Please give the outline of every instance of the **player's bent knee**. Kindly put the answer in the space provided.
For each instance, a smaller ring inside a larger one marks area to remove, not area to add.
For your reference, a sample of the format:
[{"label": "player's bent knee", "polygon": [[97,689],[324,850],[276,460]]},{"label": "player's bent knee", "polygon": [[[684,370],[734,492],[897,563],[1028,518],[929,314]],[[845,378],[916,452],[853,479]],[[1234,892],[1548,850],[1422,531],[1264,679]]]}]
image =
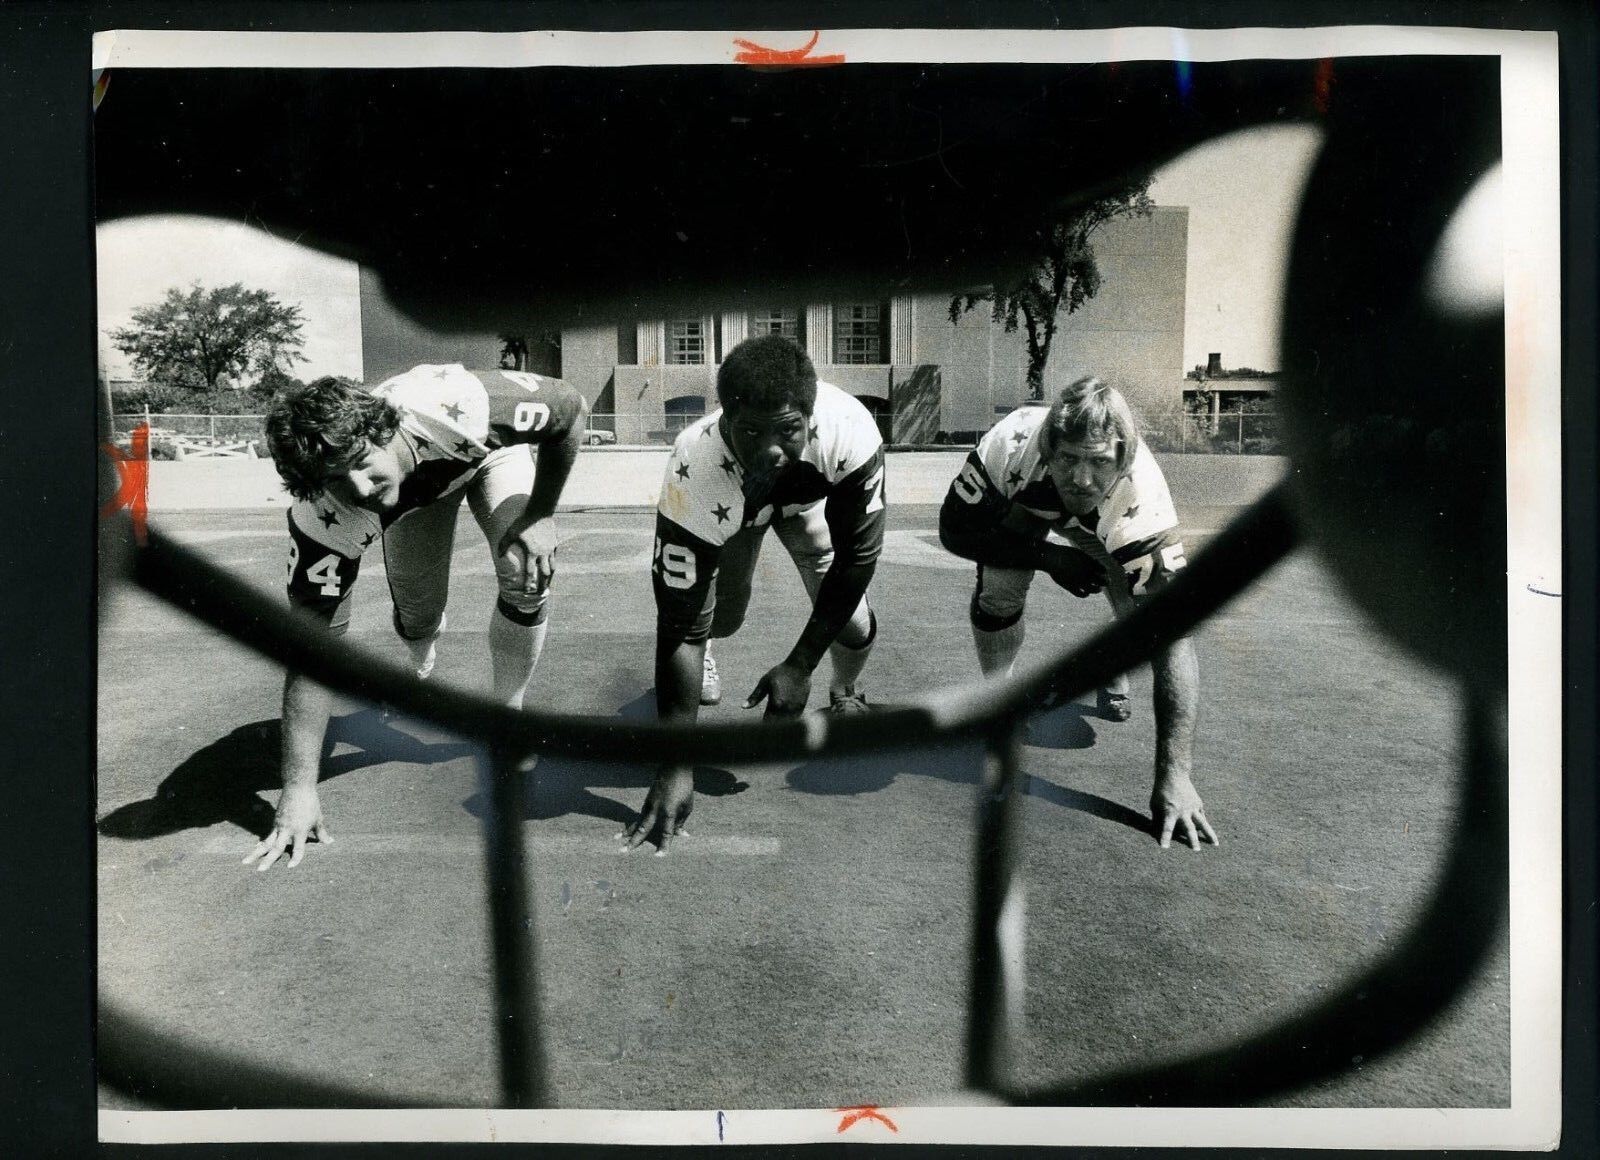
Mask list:
[{"label": "player's bent knee", "polygon": [[393,612],[393,625],[395,632],[405,641],[419,641],[427,639],[437,634],[441,626],[444,614],[442,609],[435,613],[429,618],[421,618],[409,626],[403,621],[400,611],[397,607]]},{"label": "player's bent knee", "polygon": [[837,638],[837,643],[853,651],[858,651],[868,648],[874,643],[878,629],[875,612],[863,602],[865,617],[860,616],[861,608],[846,625]]},{"label": "player's bent knee", "polygon": [[1021,620],[1025,607],[1019,603],[1014,609],[1002,611],[992,611],[984,607],[984,600],[975,592],[969,607],[969,614],[972,625],[981,631],[990,632],[1002,631],[1013,626]]},{"label": "player's bent knee", "polygon": [[518,594],[514,599],[502,593],[497,600],[496,608],[499,613],[511,622],[524,627],[532,627],[545,623],[548,613],[548,590],[543,590],[538,593],[530,595]]}]

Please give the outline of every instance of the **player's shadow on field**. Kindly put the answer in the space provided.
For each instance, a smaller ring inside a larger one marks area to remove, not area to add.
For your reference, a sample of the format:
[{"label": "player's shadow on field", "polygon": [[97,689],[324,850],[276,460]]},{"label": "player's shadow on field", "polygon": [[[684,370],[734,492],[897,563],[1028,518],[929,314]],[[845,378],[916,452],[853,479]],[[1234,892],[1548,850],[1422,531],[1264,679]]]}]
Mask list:
[{"label": "player's shadow on field", "polygon": [[[570,814],[584,814],[628,826],[636,821],[651,783],[653,766],[641,763],[591,761],[541,756],[529,770],[524,784],[525,816],[531,820],[548,820]],[[700,765],[693,769],[696,794],[719,797],[744,791],[749,785],[726,769]],[[654,689],[644,692],[620,707],[616,715],[623,720],[656,720]],[[476,817],[483,818],[486,807],[481,790],[464,800],[463,807]],[[592,791],[596,787],[628,790],[636,799],[631,805]]]},{"label": "player's shadow on field", "polygon": [[[145,840],[228,821],[262,838],[272,829],[274,810],[260,795],[260,791],[281,788],[282,720],[270,719],[241,726],[189,756],[162,781],[151,798],[121,806],[100,819],[96,828],[102,836],[125,840]],[[370,709],[331,718],[322,752],[320,782],[366,767],[391,762],[430,764],[473,754],[476,748],[460,741],[424,741],[394,726],[378,711]],[[340,741],[355,746],[357,751],[334,756],[331,751]]]},{"label": "player's shadow on field", "polygon": [[[983,755],[978,745],[969,745],[907,753],[867,754],[845,759],[822,759],[793,768],[786,779],[790,787],[800,792],[829,795],[874,793],[888,787],[901,773],[912,773],[975,786],[981,774]],[[1025,773],[1023,779],[1024,793],[1043,801],[1149,833],[1152,828],[1150,819],[1125,805],[1092,793],[1068,788]],[[1031,717],[1026,725],[1024,739],[1028,746],[1058,750],[1090,748],[1096,736],[1081,704],[1068,703]]]}]

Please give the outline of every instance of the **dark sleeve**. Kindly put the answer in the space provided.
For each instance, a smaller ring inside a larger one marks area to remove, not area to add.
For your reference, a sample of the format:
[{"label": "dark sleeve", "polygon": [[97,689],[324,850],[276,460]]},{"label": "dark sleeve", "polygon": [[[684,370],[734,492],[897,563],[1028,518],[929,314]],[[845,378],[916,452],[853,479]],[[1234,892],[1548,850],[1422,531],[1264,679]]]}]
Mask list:
[{"label": "dark sleeve", "polygon": [[342,555],[314,539],[299,527],[292,510],[287,514],[290,537],[287,592],[291,603],[320,620],[336,633],[342,633],[347,629],[350,615],[350,594],[358,574],[360,560]]},{"label": "dark sleeve", "polygon": [[1118,548],[1112,555],[1127,577],[1130,594],[1137,599],[1151,596],[1166,587],[1187,564],[1180,529],[1175,527]]},{"label": "dark sleeve", "polygon": [[875,564],[881,552],[886,518],[884,452],[880,446],[870,458],[835,484],[826,499],[824,511],[837,563],[847,567]]},{"label": "dark sleeve", "polygon": [[968,456],[960,472],[952,482],[941,508],[939,525],[941,542],[946,549],[961,557],[993,567],[1027,569],[1044,567],[1043,528],[1037,538],[1003,527],[1002,522],[1011,508],[1011,501],[994,485],[975,450]]},{"label": "dark sleeve", "polygon": [[484,383],[489,403],[488,441],[491,446],[507,446],[515,444],[544,444],[566,439],[584,419],[586,404],[580,392],[562,380],[520,372],[475,372]]},{"label": "dark sleeve", "polygon": [[720,549],[692,534],[658,512],[652,560],[652,582],[656,605],[658,642],[704,641],[709,635],[715,604],[715,585]]}]

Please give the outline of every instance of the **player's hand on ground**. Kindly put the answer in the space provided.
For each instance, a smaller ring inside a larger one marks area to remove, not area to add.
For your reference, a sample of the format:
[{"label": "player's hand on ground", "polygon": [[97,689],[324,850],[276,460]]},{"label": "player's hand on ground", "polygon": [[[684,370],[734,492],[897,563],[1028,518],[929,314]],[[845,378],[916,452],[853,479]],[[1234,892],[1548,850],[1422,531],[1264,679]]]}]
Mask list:
[{"label": "player's hand on ground", "polygon": [[625,852],[631,850],[646,840],[660,826],[657,855],[663,855],[674,837],[687,834],[684,828],[694,805],[694,787],[692,770],[686,767],[669,767],[658,772],[646,799],[639,818],[617,837],[626,838]]},{"label": "player's hand on ground", "polygon": [[515,581],[527,595],[537,592],[549,584],[554,574],[558,538],[554,518],[545,518],[507,534],[500,546],[500,555],[513,567]]},{"label": "player's hand on ground", "polygon": [[1220,844],[1218,837],[1206,816],[1204,806],[1190,779],[1186,776],[1158,778],[1151,800],[1152,815],[1162,848],[1169,847],[1175,834],[1180,835],[1193,849],[1199,849],[1202,838],[1215,845]]},{"label": "player's hand on ground", "polygon": [[1103,567],[1086,553],[1075,550],[1064,550],[1055,554],[1050,563],[1049,574],[1055,583],[1080,598],[1102,591],[1106,583],[1106,575]]},{"label": "player's hand on ground", "polygon": [[783,661],[764,674],[746,700],[743,707],[749,709],[766,700],[765,717],[794,717],[803,713],[809,698],[811,683],[811,674],[801,667]]},{"label": "player's hand on ground", "polygon": [[255,864],[258,871],[266,871],[287,851],[289,855],[287,866],[291,868],[300,862],[308,836],[324,843],[332,842],[322,815],[319,798],[315,787],[302,790],[286,789],[279,800],[273,829],[241,862],[245,865]]}]

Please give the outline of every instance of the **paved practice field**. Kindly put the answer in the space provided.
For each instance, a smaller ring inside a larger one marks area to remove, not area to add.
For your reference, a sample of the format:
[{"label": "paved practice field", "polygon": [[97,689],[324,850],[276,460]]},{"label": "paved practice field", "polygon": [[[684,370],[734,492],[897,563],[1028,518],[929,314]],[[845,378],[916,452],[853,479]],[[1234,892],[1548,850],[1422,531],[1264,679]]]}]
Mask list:
[{"label": "paved practice field", "polygon": [[[1146,828],[1154,733],[1148,670],[1134,676],[1135,717],[1118,725],[1072,705],[1033,722],[1026,751],[1027,993],[1020,1077],[1068,1080],[1207,1047],[1262,1029],[1388,950],[1425,901],[1449,835],[1457,786],[1457,714],[1448,685],[1369,632],[1309,552],[1298,553],[1198,634],[1203,696],[1195,779],[1223,841],[1220,848],[1160,850]],[[977,754],[927,751],[868,761],[698,770],[695,821],[667,858],[622,854],[614,836],[644,799],[648,768],[545,760],[533,774],[528,832],[554,1100],[562,1107],[822,1107],[930,1103],[960,1087],[971,898]],[[320,794],[335,843],[311,846],[300,866],[257,874],[238,863],[269,825],[277,787],[279,669],[134,591],[110,593],[102,610],[98,795],[100,989],[109,1000],[194,1041],[315,1077],[458,1106],[498,1103],[477,772],[470,747],[436,730],[352,705],[340,712]],[[544,708],[635,717],[651,713],[650,515],[639,510],[565,514],[552,627],[532,696]],[[872,699],[894,703],[976,674],[967,621],[971,569],[937,547],[933,509],[897,507],[873,593],[882,633],[864,682]],[[1445,1020],[1404,1051],[1282,1102],[1309,1106],[1506,1106],[1510,1097],[1505,949]],[[769,536],[744,632],[717,647],[726,697],[705,719],[735,719],[747,689],[790,646],[805,616],[800,584],[780,546]],[[434,679],[484,689],[493,570],[475,523],[461,518],[447,632]],[[162,515],[157,524],[282,598],[283,511]],[[1033,589],[1024,664],[1099,628],[1110,616],[1104,599],[1075,600],[1043,579]],[[364,561],[351,638],[399,659],[379,552]],[[1219,529],[1233,509],[1184,509],[1190,529]],[[107,1091],[106,1107],[140,1106]]]}]

